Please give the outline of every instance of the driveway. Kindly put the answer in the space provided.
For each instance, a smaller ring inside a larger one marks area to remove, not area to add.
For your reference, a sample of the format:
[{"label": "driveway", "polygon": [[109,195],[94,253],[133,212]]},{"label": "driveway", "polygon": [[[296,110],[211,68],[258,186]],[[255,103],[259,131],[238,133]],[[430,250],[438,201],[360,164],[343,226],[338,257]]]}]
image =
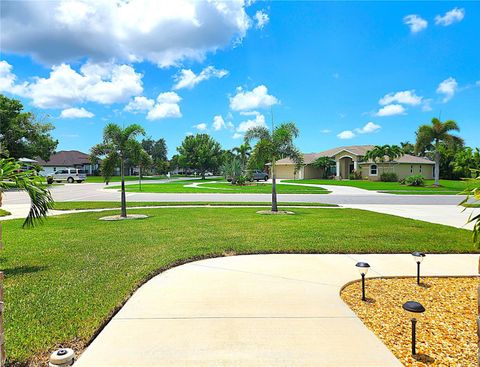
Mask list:
[{"label": "driveway", "polygon": [[[79,367],[135,366],[283,366],[402,367],[400,363],[386,347],[356,316],[344,303],[339,296],[340,289],[346,282],[359,278],[354,264],[358,261],[368,261],[372,267],[369,276],[393,275],[414,275],[416,267],[411,255],[375,255],[260,255],[225,257],[198,261],[174,268],[155,277],[138,289],[86,350],[75,365]],[[476,275],[478,255],[428,255],[422,265],[422,272],[426,275]]]}]

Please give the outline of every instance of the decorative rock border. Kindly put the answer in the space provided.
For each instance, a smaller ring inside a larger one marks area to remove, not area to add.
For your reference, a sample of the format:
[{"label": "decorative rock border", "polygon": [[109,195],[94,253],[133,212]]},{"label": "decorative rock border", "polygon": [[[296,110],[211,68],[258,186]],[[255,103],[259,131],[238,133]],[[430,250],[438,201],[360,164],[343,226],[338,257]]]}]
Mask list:
[{"label": "decorative rock border", "polygon": [[295,213],[291,211],[280,210],[275,212],[276,211],[266,210],[261,210],[256,212],[257,214],[266,215],[294,215]]},{"label": "decorative rock border", "polygon": [[107,216],[99,218],[99,220],[106,221],[118,221],[127,220],[144,219],[149,217],[148,215],[140,214],[128,214],[127,217],[123,217],[119,215]]}]

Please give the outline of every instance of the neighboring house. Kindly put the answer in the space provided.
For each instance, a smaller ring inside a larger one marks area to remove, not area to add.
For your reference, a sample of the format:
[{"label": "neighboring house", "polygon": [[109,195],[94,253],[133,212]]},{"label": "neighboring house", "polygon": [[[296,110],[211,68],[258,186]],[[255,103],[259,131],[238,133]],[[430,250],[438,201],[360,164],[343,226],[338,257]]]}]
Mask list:
[{"label": "neighboring house", "polygon": [[55,173],[56,171],[71,168],[81,169],[85,171],[87,175],[98,174],[99,164],[92,165],[90,161],[90,156],[80,151],[72,150],[70,151],[60,151],[52,154],[49,160],[45,161],[40,158],[36,158],[39,165],[43,167],[43,169],[40,173],[45,176],[51,175]]},{"label": "neighboring house", "polygon": [[277,178],[290,179],[302,179],[323,178],[324,174],[323,169],[316,168],[312,166],[313,162],[320,157],[326,156],[331,158],[335,163],[326,174],[329,176],[333,176],[338,179],[348,179],[350,174],[354,172],[361,172],[362,178],[374,181],[380,180],[380,175],[384,172],[392,172],[396,173],[399,179],[415,174],[420,174],[426,179],[433,179],[433,174],[434,162],[427,158],[406,154],[390,162],[386,156],[384,163],[368,161],[363,159],[367,151],[371,150],[375,147],[371,145],[362,145],[358,146],[344,146],[328,150],[318,153],[304,154],[304,163],[297,171],[294,164],[289,158],[278,160],[275,165]]}]

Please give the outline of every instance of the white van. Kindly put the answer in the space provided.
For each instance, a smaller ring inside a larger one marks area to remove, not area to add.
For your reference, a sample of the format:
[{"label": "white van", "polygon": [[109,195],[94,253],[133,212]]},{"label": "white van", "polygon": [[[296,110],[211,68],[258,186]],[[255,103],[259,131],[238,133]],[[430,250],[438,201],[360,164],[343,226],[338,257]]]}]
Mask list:
[{"label": "white van", "polygon": [[86,174],[84,170],[78,169],[63,169],[56,171],[53,175],[53,181],[55,181],[59,183],[63,181],[65,181],[69,183],[74,183],[75,181],[79,183],[80,183],[86,180]]}]

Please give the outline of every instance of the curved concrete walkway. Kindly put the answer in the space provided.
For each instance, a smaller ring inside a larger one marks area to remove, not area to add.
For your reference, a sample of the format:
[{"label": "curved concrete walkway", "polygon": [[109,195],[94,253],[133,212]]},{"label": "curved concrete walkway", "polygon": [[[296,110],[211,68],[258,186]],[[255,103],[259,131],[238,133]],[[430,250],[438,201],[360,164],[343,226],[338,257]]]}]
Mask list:
[{"label": "curved concrete walkway", "polygon": [[[138,290],[91,344],[75,365],[79,367],[138,366],[264,366],[401,367],[400,363],[379,339],[369,331],[339,297],[339,291],[346,282],[359,277],[354,264],[361,260],[368,261],[372,267],[369,276],[392,275],[414,275],[416,266],[410,255],[257,255],[216,258],[190,263],[167,271],[153,278]],[[423,273],[431,275],[476,275],[478,255],[428,255],[422,265]]]}]

